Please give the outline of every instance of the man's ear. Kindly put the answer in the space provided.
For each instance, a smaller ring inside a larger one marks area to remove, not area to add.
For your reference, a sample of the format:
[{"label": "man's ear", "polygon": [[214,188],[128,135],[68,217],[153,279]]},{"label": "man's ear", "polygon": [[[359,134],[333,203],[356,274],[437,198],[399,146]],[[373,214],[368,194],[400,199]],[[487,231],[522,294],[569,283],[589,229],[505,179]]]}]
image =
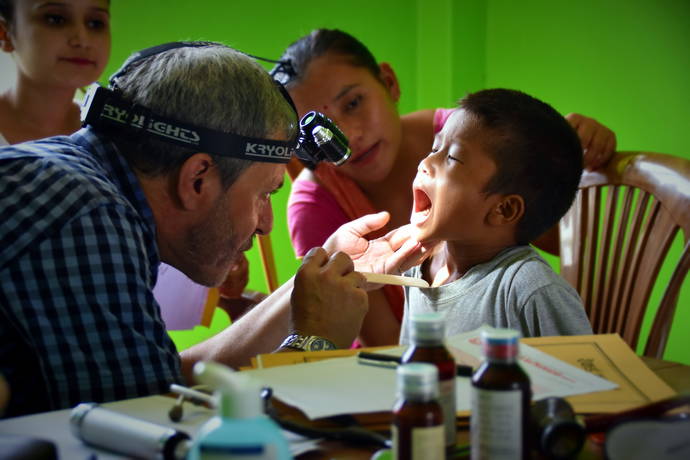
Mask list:
[{"label": "man's ear", "polygon": [[176,189],[180,205],[186,210],[196,210],[215,199],[220,188],[220,181],[212,159],[208,154],[202,153],[196,153],[190,157],[183,163],[179,169],[177,178]]},{"label": "man's ear", "polygon": [[379,77],[388,91],[392,98],[394,102],[398,102],[401,94],[399,83],[396,75],[392,67],[387,63],[384,62],[379,64],[380,71],[379,72]]},{"label": "man's ear", "polygon": [[521,195],[512,194],[502,197],[492,208],[489,213],[488,218],[490,225],[501,226],[511,224],[517,224],[524,214],[525,210],[525,205],[524,200]]},{"label": "man's ear", "polygon": [[8,25],[6,21],[0,18],[0,49],[5,52],[10,52],[14,51],[14,47],[12,43]]}]

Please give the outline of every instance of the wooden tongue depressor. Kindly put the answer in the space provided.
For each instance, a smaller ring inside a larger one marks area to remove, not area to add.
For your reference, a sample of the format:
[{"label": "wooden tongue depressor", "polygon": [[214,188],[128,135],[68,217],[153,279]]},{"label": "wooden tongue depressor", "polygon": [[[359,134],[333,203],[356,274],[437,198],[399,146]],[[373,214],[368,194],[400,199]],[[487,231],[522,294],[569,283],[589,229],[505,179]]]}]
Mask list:
[{"label": "wooden tongue depressor", "polygon": [[365,272],[360,272],[365,278],[367,282],[378,284],[388,284],[428,288],[429,286],[428,282],[422,279],[418,278],[394,275]]}]

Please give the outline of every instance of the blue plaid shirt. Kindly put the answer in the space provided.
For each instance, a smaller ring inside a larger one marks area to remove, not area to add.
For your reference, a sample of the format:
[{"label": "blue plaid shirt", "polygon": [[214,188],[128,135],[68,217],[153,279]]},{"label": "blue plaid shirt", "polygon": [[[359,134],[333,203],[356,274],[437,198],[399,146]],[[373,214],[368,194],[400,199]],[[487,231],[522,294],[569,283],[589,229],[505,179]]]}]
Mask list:
[{"label": "blue plaid shirt", "polygon": [[159,261],[153,216],[134,174],[112,143],[86,128],[69,137],[57,137],[0,148],[0,361],[0,371],[10,383],[12,396],[6,415],[10,416],[69,407],[85,401],[101,402],[166,392],[170,383],[181,381],[180,360],[175,346],[167,334],[152,289],[155,283]]}]

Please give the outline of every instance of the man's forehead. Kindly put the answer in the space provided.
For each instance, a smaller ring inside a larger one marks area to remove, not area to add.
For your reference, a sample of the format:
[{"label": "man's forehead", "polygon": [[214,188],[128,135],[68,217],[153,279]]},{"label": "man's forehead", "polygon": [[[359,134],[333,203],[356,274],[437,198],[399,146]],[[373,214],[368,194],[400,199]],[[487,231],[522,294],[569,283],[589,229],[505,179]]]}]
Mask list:
[{"label": "man's forehead", "polygon": [[253,182],[258,186],[264,187],[269,186],[278,187],[282,185],[286,171],[286,165],[282,163],[255,162],[250,167],[246,169],[243,175],[249,175],[248,181]]}]

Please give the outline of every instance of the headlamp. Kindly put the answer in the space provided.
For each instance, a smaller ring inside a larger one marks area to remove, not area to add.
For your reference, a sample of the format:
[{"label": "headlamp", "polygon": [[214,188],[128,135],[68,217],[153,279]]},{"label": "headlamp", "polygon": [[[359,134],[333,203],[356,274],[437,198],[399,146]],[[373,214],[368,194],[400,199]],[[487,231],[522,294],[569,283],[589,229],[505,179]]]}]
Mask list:
[{"label": "headlamp", "polygon": [[[146,58],[172,49],[188,47],[220,46],[209,42],[172,42],[141,50],[129,58],[109,80],[110,90],[93,84],[82,103],[82,126],[91,125],[102,130],[119,130],[123,135],[138,134],[194,150],[223,156],[263,162],[288,163],[293,153],[312,170],[322,160],[340,165],[348,159],[351,153],[347,139],[332,121],[319,112],[308,112],[300,122],[300,133],[296,141],[279,141],[261,138],[256,138],[205,128],[163,116],[143,106],[131,103],[121,96],[118,80]],[[296,113],[295,105],[282,84],[274,79],[277,87]]]}]

